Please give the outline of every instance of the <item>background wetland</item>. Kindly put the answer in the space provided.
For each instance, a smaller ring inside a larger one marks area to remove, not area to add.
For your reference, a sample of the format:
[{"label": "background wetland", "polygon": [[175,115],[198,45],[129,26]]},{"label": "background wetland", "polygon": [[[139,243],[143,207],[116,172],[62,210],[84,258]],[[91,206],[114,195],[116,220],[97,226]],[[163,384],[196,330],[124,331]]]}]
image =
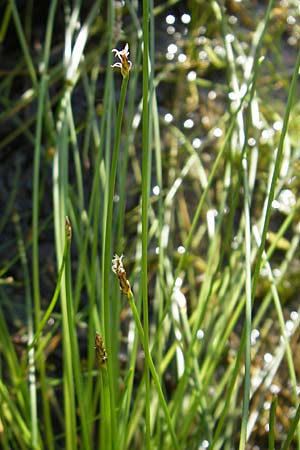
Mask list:
[{"label": "background wetland", "polygon": [[124,450],[129,449],[191,450],[300,449],[299,361],[300,213],[300,106],[299,83],[300,1],[214,0],[51,1],[45,2],[1,0],[0,11],[0,449]]}]

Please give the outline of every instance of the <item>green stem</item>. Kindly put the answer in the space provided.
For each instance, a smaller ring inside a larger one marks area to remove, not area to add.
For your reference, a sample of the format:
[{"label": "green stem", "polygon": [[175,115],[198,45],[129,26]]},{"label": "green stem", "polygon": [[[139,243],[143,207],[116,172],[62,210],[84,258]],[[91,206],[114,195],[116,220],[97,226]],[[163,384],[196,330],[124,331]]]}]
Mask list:
[{"label": "green stem", "polygon": [[110,419],[112,413],[110,409],[110,386],[108,372],[107,367],[107,363],[100,368],[101,386],[101,422],[100,437],[99,444],[100,442],[99,450],[112,448],[112,440]]},{"label": "green stem", "polygon": [[[103,271],[102,297],[103,301],[102,328],[105,338],[105,344],[110,356],[112,347],[110,326],[111,322],[110,317],[110,299],[109,295],[110,289],[111,252],[112,236],[112,229],[113,201],[119,151],[121,133],[122,121],[128,82],[128,76],[123,78],[118,109],[116,129],[109,181],[109,190],[108,195],[105,228],[103,234],[104,248]],[[112,435],[116,435],[114,415],[115,415],[114,381],[112,362],[110,358],[108,361],[108,378],[110,386],[110,402],[111,400],[110,410],[112,414]],[[109,450],[109,446],[105,448]]]},{"label": "green stem", "polygon": [[84,398],[81,375],[80,358],[76,334],[76,326],[71,285],[71,263],[70,259],[71,231],[71,226],[68,218],[66,221],[66,230],[67,252],[65,266],[65,281],[66,295],[67,317],[69,337],[70,347],[69,352],[71,355],[71,361],[78,403],[78,411],[80,416],[80,420],[82,433],[82,449],[89,450],[91,446],[88,428],[88,417],[87,404]]},{"label": "green stem", "polygon": [[146,348],[146,336],[143,329],[136,306],[132,292],[129,293],[128,299],[134,318],[145,353],[145,359],[147,358],[149,364],[149,368],[152,375],[159,399],[159,401],[164,412],[166,421],[171,437],[174,449],[179,450],[179,445],[176,437],[171,419],[168,408],[161,386],[160,382],[159,377],[155,368],[149,348],[150,347]]},{"label": "green stem", "polygon": [[149,347],[149,334],[148,301],[148,219],[149,193],[149,188],[150,174],[149,169],[151,165],[149,164],[150,158],[149,144],[150,136],[149,129],[150,125],[149,116],[149,30],[149,0],[143,0],[143,96],[142,135],[142,288],[143,310],[144,338],[145,362],[144,372],[145,376],[145,383],[146,397],[145,401],[146,415],[146,448],[150,449],[151,430],[150,413],[150,380],[149,365],[150,363],[148,355],[150,354]]},{"label": "green stem", "polygon": [[34,330],[33,318],[32,311],[33,311],[32,304],[32,298],[30,284],[30,279],[26,252],[21,230],[19,214],[15,214],[13,218],[15,225],[17,235],[19,252],[24,275],[26,306],[26,311],[28,331],[28,345],[27,349],[28,373],[28,379],[30,402],[30,411],[31,433],[31,444],[34,449],[38,448],[38,427],[37,404],[36,374],[35,361],[35,350],[31,344],[33,342]]},{"label": "green stem", "polygon": [[[40,296],[39,273],[39,258],[38,247],[39,225],[39,205],[40,183],[39,179],[40,175],[41,141],[42,143],[42,127],[44,115],[46,92],[48,81],[48,69],[53,27],[57,1],[52,1],[50,5],[45,40],[45,46],[43,59],[44,69],[39,87],[38,106],[36,130],[35,148],[34,153],[33,185],[32,230],[32,262],[33,284],[34,311],[35,317],[35,327],[38,328],[40,319]],[[45,366],[45,362],[42,356],[38,358],[38,363],[40,374],[40,381],[43,404],[43,411],[45,422],[45,428],[47,445],[50,450],[54,450],[53,436],[51,418],[48,398]],[[27,56],[28,65],[34,84],[37,85],[35,73],[30,63],[31,59]],[[23,45],[25,54],[26,55],[25,51],[27,47]]]}]

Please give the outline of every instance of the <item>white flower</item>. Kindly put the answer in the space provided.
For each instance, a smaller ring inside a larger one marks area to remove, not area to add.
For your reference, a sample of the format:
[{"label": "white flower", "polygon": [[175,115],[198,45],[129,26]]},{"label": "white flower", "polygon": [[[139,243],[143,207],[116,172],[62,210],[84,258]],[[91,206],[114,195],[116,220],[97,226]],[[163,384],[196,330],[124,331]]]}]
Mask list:
[{"label": "white flower", "polygon": [[123,78],[127,77],[132,66],[132,62],[128,59],[129,53],[129,47],[127,42],[123,50],[113,49],[111,50],[113,51],[115,55],[121,62],[117,62],[110,67],[117,67],[121,69],[121,73],[123,77]]}]

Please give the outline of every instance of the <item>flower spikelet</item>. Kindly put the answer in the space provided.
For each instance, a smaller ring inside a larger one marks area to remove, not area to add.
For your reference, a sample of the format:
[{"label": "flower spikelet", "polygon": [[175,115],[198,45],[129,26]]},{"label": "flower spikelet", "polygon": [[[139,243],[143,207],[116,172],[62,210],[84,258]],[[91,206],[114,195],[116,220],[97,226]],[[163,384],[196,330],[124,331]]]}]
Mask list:
[{"label": "flower spikelet", "polygon": [[127,42],[123,50],[113,49],[112,50],[112,51],[115,55],[120,61],[121,62],[117,62],[110,67],[117,67],[121,69],[121,73],[123,77],[124,78],[128,77],[129,73],[130,70],[132,66],[132,62],[128,59],[129,53],[129,47]]},{"label": "flower spikelet", "polygon": [[71,223],[67,215],[66,217],[66,223],[65,228],[66,232],[66,236],[68,240],[71,240],[72,234],[72,228]]},{"label": "flower spikelet", "polygon": [[128,297],[131,293],[131,289],[130,282],[128,281],[125,269],[123,265],[122,259],[124,258],[124,255],[119,256],[115,255],[112,261],[112,268],[113,272],[118,276],[120,288]]},{"label": "flower spikelet", "polygon": [[101,367],[102,366],[105,365],[107,361],[107,354],[106,350],[104,346],[103,340],[99,333],[97,331],[95,336],[95,340],[96,348],[95,346],[96,352],[96,354]]}]

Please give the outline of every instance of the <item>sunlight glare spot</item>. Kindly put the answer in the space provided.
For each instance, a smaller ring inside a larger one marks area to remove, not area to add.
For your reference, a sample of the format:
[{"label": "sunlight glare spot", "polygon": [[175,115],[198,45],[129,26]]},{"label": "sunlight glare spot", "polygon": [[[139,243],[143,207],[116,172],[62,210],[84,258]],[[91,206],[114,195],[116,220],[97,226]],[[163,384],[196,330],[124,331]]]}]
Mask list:
[{"label": "sunlight glare spot", "polygon": [[268,273],[267,269],[263,267],[260,271],[261,278],[262,277],[267,277]]},{"label": "sunlight glare spot", "polygon": [[231,243],[231,248],[234,250],[238,249],[239,246],[239,242],[237,238],[238,237],[234,237]]},{"label": "sunlight glare spot", "polygon": [[212,90],[208,92],[208,99],[211,100],[215,100],[217,96],[216,92],[213,90]]},{"label": "sunlight glare spot", "polygon": [[256,145],[256,141],[255,138],[252,137],[248,139],[248,144],[250,147],[254,147]]},{"label": "sunlight glare spot", "polygon": [[285,324],[285,328],[288,335],[290,336],[292,334],[294,327],[294,322],[291,320],[287,320]]},{"label": "sunlight glare spot", "polygon": [[159,247],[157,246],[155,249],[155,254],[158,255],[159,255],[160,251]]},{"label": "sunlight glare spot", "polygon": [[270,410],[271,406],[271,405],[270,401],[265,401],[263,407],[264,405],[264,409],[266,410]]},{"label": "sunlight glare spot", "polygon": [[197,138],[194,138],[192,142],[192,146],[196,149],[199,149],[200,148],[202,143],[201,139]]},{"label": "sunlight glare spot", "polygon": [[278,387],[276,384],[272,384],[270,387],[270,392],[273,394],[278,394],[280,391],[279,385]]},{"label": "sunlight glare spot", "polygon": [[203,440],[200,444],[198,448],[198,450],[205,450],[209,448],[209,441],[207,440]]},{"label": "sunlight glare spot", "polygon": [[175,33],[175,27],[171,25],[167,27],[167,34],[172,35]]},{"label": "sunlight glare spot", "polygon": [[170,14],[165,18],[167,19],[165,19],[167,24],[170,25],[174,24],[176,19],[175,20],[175,16]]},{"label": "sunlight glare spot", "polygon": [[227,42],[231,43],[233,42],[235,38],[233,34],[229,33],[225,36],[225,37],[227,41]]},{"label": "sunlight glare spot", "polygon": [[295,25],[296,23],[296,19],[295,17],[290,15],[290,16],[287,17],[287,23],[290,25]]},{"label": "sunlight glare spot", "polygon": [[272,362],[273,358],[272,354],[268,352],[266,354],[265,352],[264,359],[265,363],[269,364],[270,363]]},{"label": "sunlight glare spot", "polygon": [[281,131],[282,129],[282,128],[283,125],[281,121],[276,121],[273,123],[273,127],[275,131]]},{"label": "sunlight glare spot", "polygon": [[198,340],[202,340],[204,337],[204,331],[202,329],[198,329],[196,335]]},{"label": "sunlight glare spot", "polygon": [[203,61],[204,61],[208,59],[208,56],[206,51],[202,50],[203,51],[200,51],[198,55],[200,60]]},{"label": "sunlight glare spot", "polygon": [[213,135],[217,138],[221,137],[223,134],[223,133],[222,129],[218,128],[217,128],[213,131]]},{"label": "sunlight glare spot", "polygon": [[283,189],[280,193],[278,197],[279,207],[280,212],[287,214],[291,213],[296,204],[296,198],[294,193],[289,189]]},{"label": "sunlight glare spot", "polygon": [[188,14],[186,13],[182,15],[181,18],[182,23],[187,24],[189,24],[191,21],[191,16]]},{"label": "sunlight glare spot", "polygon": [[187,119],[186,121],[185,119],[184,125],[183,123],[184,128],[189,129],[193,128],[194,124],[194,121],[191,119]]},{"label": "sunlight glare spot", "polygon": [[253,329],[251,333],[251,345],[255,345],[257,341],[258,337],[259,339],[260,334],[259,330],[255,329]]},{"label": "sunlight glare spot", "polygon": [[298,319],[299,315],[297,311],[292,311],[290,315],[291,319],[294,321],[296,321]]},{"label": "sunlight glare spot", "polygon": [[170,61],[174,60],[175,55],[170,53],[168,53],[166,54],[166,58],[169,62]]},{"label": "sunlight glare spot", "polygon": [[220,45],[216,45],[214,48],[215,53],[219,56],[221,57],[225,57],[226,55],[226,53],[225,48]]},{"label": "sunlight glare spot", "polygon": [[195,81],[197,77],[197,75],[195,71],[190,71],[187,76],[188,81]]},{"label": "sunlight glare spot", "polygon": [[187,56],[183,53],[182,53],[178,55],[178,60],[180,63],[184,63],[187,59]]},{"label": "sunlight glare spot", "polygon": [[258,388],[260,385],[261,381],[261,377],[259,376],[253,376],[252,379],[252,384],[253,388]]},{"label": "sunlight glare spot", "polygon": [[152,190],[154,195],[157,196],[160,194],[160,187],[157,185],[155,185]]},{"label": "sunlight glare spot", "polygon": [[175,54],[177,52],[178,48],[176,44],[172,43],[173,44],[169,44],[167,48],[168,53],[171,54]]},{"label": "sunlight glare spot", "polygon": [[273,270],[273,274],[275,278],[279,278],[282,274],[281,270],[278,268],[274,268]]},{"label": "sunlight glare spot", "polygon": [[207,38],[204,36],[199,36],[196,40],[196,44],[199,45],[203,45],[207,42]]},{"label": "sunlight glare spot", "polygon": [[290,36],[287,40],[288,45],[291,45],[289,46],[293,47],[297,45],[297,38],[294,36]]},{"label": "sunlight glare spot", "polygon": [[262,131],[261,136],[263,140],[267,140],[273,137],[274,135],[274,130],[272,129],[266,129]]},{"label": "sunlight glare spot", "polygon": [[167,123],[171,123],[173,120],[173,115],[170,113],[166,113],[164,117],[165,122]]},{"label": "sunlight glare spot", "polygon": [[231,25],[232,25],[236,24],[238,20],[236,16],[232,15],[230,16],[229,16],[228,20]]}]

